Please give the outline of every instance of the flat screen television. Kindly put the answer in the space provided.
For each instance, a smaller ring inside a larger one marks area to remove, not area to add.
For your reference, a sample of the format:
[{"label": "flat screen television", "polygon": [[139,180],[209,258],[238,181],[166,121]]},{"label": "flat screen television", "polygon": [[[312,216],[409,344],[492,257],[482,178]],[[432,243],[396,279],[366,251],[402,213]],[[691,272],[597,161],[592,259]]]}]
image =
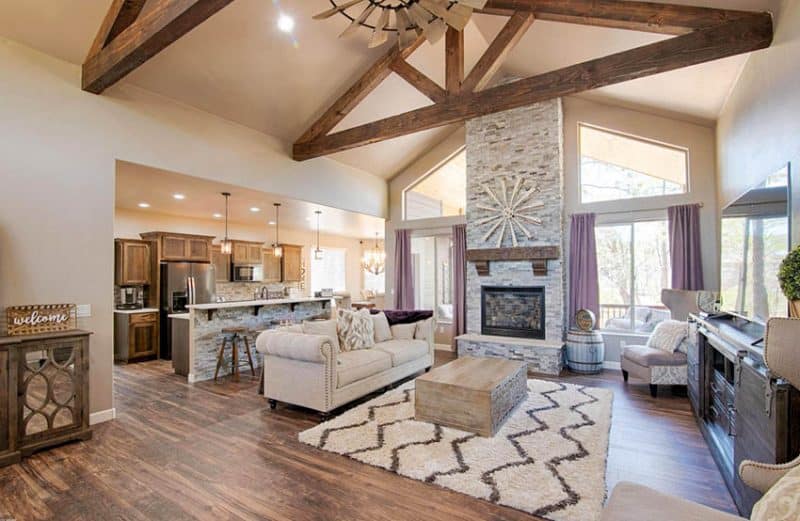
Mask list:
[{"label": "flat screen television", "polygon": [[721,224],[721,309],[764,324],[769,317],[788,315],[788,303],[779,286],[778,271],[781,262],[788,252],[790,245],[790,206],[789,199],[790,165],[787,164],[723,209]]}]

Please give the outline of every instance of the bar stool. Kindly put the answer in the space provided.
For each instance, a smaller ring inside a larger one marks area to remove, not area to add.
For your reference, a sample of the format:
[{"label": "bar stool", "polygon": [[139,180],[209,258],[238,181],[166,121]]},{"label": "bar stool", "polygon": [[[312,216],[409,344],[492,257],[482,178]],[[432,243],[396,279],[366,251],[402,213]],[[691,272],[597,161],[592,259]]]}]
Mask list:
[{"label": "bar stool", "polygon": [[228,327],[221,330],[223,340],[218,354],[218,358],[214,375],[214,379],[216,382],[219,371],[224,359],[224,355],[226,346],[230,342],[232,349],[232,371],[231,373],[233,381],[239,382],[239,365],[237,340],[243,340],[245,345],[248,360],[251,370],[253,376],[256,376],[254,365],[250,349],[248,337],[250,333],[249,329],[245,327]]}]

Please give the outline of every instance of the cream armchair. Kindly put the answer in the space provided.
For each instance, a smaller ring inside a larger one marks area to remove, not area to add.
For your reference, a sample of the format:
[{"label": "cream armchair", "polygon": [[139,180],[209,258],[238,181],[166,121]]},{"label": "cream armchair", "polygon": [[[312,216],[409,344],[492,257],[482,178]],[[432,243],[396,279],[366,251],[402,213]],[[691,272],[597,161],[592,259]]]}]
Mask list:
[{"label": "cream armchair", "polygon": [[[666,495],[640,485],[622,482],[617,485],[601,517],[601,521],[735,521],[744,519],[720,512],[698,504]],[[777,376],[785,379],[793,386],[800,387],[800,351],[797,346],[800,341],[800,319],[774,318],[768,320],[764,353],[765,361],[771,372]],[[739,474],[743,482],[750,487],[765,493],[778,483],[787,473],[800,466],[800,456],[793,461],[783,464],[775,465],[746,460],[740,464]],[[784,505],[798,504],[800,498],[792,497],[781,497]],[[754,509],[752,520],[768,519],[768,517],[758,517],[759,504],[758,503]],[[769,503],[762,508],[769,510]],[[800,511],[794,519],[800,518]],[[782,489],[778,494],[783,494]]]}]

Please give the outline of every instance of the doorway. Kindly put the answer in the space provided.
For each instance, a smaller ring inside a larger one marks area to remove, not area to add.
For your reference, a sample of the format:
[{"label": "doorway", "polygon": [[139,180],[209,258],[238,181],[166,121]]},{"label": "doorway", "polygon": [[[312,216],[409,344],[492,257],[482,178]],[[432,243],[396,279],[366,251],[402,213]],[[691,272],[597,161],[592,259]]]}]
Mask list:
[{"label": "doorway", "polygon": [[412,237],[411,242],[412,260],[414,275],[415,301],[415,309],[429,309],[433,310],[436,326],[434,339],[437,349],[451,350],[453,335],[453,282],[452,275],[453,253],[453,242],[451,232],[438,234]]}]

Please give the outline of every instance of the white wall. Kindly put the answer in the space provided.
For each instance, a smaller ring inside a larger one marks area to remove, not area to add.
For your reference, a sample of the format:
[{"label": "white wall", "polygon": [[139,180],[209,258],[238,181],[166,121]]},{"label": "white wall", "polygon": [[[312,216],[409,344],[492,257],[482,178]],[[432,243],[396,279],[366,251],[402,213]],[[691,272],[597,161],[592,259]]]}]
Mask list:
[{"label": "white wall", "polygon": [[90,406],[92,413],[112,408],[112,320],[114,185],[115,161],[121,159],[317,203],[378,216],[386,216],[387,187],[384,180],[325,158],[297,164],[287,155],[288,146],[268,136],[123,83],[100,97],[80,91],[80,68],[8,40],[0,40],[0,260],[0,307],[19,304],[70,302],[92,305],[92,316],[83,324],[94,332],[91,345]]},{"label": "white wall", "polygon": [[[723,207],[790,161],[793,163],[793,216],[796,221],[800,215],[800,188],[797,175],[800,170],[800,65],[800,0],[784,0],[777,15],[774,40],[771,47],[751,54],[719,118],[717,125],[717,153],[719,165],[719,207]],[[800,226],[794,224],[793,243],[799,243]]]}]

